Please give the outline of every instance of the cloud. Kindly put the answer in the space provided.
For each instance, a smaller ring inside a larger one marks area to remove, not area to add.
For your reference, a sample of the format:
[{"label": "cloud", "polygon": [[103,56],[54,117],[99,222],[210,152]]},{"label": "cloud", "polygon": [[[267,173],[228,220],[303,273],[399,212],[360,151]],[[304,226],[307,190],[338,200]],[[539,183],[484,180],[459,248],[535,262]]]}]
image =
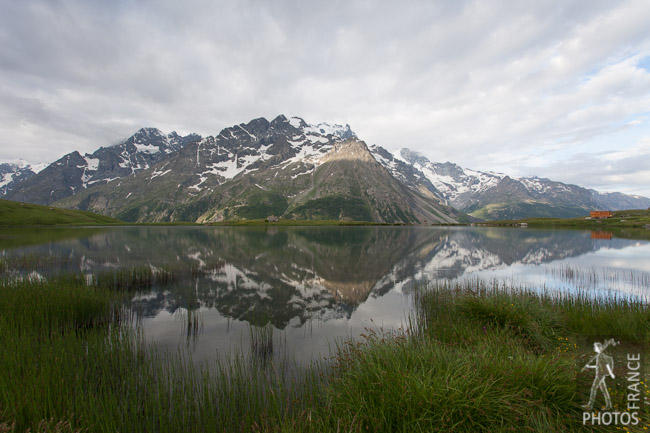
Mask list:
[{"label": "cloud", "polygon": [[[121,140],[142,126],[215,135],[221,128],[262,116],[271,118],[281,113],[305,117],[309,121],[347,122],[366,141],[389,148],[408,146],[435,160],[449,160],[471,168],[519,171],[521,161],[547,154],[573,161],[591,144],[604,151],[607,136],[618,141],[624,128],[648,128],[642,119],[650,103],[649,39],[650,3],[643,1],[562,2],[456,1],[394,3],[386,1],[195,1],[148,0],[104,2],[28,0],[2,3],[0,9],[0,129],[0,161],[22,157],[30,161],[53,160],[72,150],[88,151]],[[558,161],[547,156],[541,170],[551,170]],[[617,148],[633,147],[639,141],[633,141],[615,144]],[[621,171],[626,189],[636,185]]]},{"label": "cloud", "polygon": [[520,167],[518,171],[539,174],[552,179],[575,184],[605,192],[620,192],[650,197],[650,145],[650,136],[642,139],[633,146],[605,151],[576,153],[564,158],[560,158],[554,155],[539,156],[531,158],[522,158],[515,162]]}]

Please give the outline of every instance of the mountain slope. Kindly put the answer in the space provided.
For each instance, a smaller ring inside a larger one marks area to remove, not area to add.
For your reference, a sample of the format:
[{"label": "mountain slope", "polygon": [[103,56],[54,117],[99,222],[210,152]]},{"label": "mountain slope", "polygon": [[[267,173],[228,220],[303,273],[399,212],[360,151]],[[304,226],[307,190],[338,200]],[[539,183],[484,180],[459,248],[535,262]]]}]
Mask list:
[{"label": "mountain slope", "polygon": [[270,122],[262,118],[222,130],[216,137],[208,137],[188,145],[158,164],[112,184],[90,188],[56,203],[61,206],[87,209],[115,216],[128,221],[193,221],[206,222],[243,218],[249,219],[262,218],[272,215],[300,219],[364,220],[382,222],[457,222],[462,214],[417,191],[413,191],[394,179],[386,169],[376,162],[365,144],[357,138],[348,126],[322,124],[309,126],[303,119],[279,116]]},{"label": "mountain slope", "polygon": [[78,151],[67,154],[44,169],[21,182],[6,192],[4,199],[41,204],[49,204],[95,185],[108,183],[131,175],[153,165],[179,150],[188,143],[200,139],[199,135],[191,134],[183,138],[174,132],[166,135],[154,128],[142,128],[129,138],[114,146],[100,148],[92,154],[81,155]]},{"label": "mountain slope", "polygon": [[373,157],[364,142],[355,139],[337,143],[321,160],[321,165],[316,169],[311,177],[312,185],[296,196],[287,214],[300,219],[322,218],[327,219],[352,219],[385,222],[457,222],[461,215],[453,210],[427,198],[421,194],[408,188],[397,180],[380,164]]},{"label": "mountain slope", "polygon": [[402,149],[392,153],[378,146],[368,146],[356,137],[348,125],[308,124],[301,118],[280,116],[271,121],[261,118],[223,129],[218,135],[203,138],[195,134],[182,137],[173,132],[167,135],[154,128],[144,128],[117,145],[101,148],[91,154],[70,153],[36,174],[7,166],[3,181],[7,198],[19,201],[52,204],[107,214],[129,221],[214,221],[264,218],[271,215],[289,218],[364,220],[383,222],[452,222],[479,219],[515,219],[529,217],[573,217],[586,215],[590,210],[644,208],[650,207],[650,199],[616,193],[607,194],[538,177],[513,178],[504,174],[466,169],[450,162],[436,163],[413,151]]},{"label": "mountain slope", "polygon": [[566,218],[584,216],[591,210],[601,209],[616,210],[647,208],[650,204],[650,199],[618,193],[602,193],[577,186],[535,177],[514,178],[501,173],[487,172],[465,169],[453,163],[436,163],[419,154],[408,149],[401,149],[393,153],[388,152],[382,149],[384,153],[378,159],[394,176],[411,183],[418,182],[422,185],[428,185],[428,189],[443,202],[475,217],[483,219],[518,219],[532,217],[555,217]]}]

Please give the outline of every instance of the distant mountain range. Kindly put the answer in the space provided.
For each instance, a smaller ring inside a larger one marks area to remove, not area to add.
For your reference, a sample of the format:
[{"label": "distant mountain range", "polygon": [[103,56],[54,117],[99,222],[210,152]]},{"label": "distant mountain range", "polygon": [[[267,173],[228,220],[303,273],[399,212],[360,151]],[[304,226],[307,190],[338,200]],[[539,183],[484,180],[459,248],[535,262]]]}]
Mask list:
[{"label": "distant mountain range", "polygon": [[477,171],[463,168],[450,162],[442,163],[431,162],[424,156],[405,148],[392,153],[376,148],[374,150],[380,162],[389,169],[394,176],[409,184],[424,177],[431,184],[438,198],[445,203],[477,218],[490,220],[501,219],[517,219],[531,217],[553,217],[568,218],[588,215],[589,211],[598,209],[611,210],[644,209],[650,206],[650,198],[626,195],[621,193],[601,193],[597,191],[533,176],[516,178],[500,173]]},{"label": "distant mountain range", "polygon": [[42,164],[32,165],[22,161],[18,163],[0,163],[0,197],[3,197],[21,182],[31,177],[49,165],[45,163]]},{"label": "distant mountain range", "polygon": [[209,222],[240,218],[253,219],[272,216],[299,219],[320,219],[415,223],[451,223],[482,219],[514,219],[535,216],[571,217],[585,215],[593,209],[619,210],[650,207],[650,199],[616,193],[608,194],[536,177],[514,178],[502,174],[464,169],[453,163],[436,163],[407,148],[392,152],[377,146],[368,146],[346,125],[308,124],[301,118],[280,116],[271,121],[261,118],[224,129],[216,136],[165,134],[154,128],[144,128],[117,145],[101,148],[91,154],[70,153],[44,168],[1,164],[0,197],[11,200],[89,210],[129,221],[186,221]]}]

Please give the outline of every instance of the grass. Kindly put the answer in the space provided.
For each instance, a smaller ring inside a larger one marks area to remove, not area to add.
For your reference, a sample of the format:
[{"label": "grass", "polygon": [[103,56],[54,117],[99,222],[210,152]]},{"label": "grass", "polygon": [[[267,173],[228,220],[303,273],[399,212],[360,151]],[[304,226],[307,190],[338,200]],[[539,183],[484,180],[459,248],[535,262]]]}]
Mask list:
[{"label": "grass", "polygon": [[571,228],[579,228],[596,230],[619,229],[643,229],[650,224],[650,209],[646,210],[630,210],[616,211],[612,212],[613,217],[604,219],[585,219],[587,215],[575,218],[527,218],[515,220],[509,220],[491,221],[483,223],[478,223],[478,225],[517,226],[523,223],[527,223],[529,227]]},{"label": "grass", "polygon": [[26,203],[15,202],[4,200],[0,200],[0,226],[14,226],[37,225],[41,226],[60,225],[96,225],[121,224],[122,222],[117,219],[84,211],[72,210]]},{"label": "grass", "polygon": [[[593,374],[579,372],[593,354],[592,343],[608,336],[622,340],[621,351],[649,355],[646,344],[650,335],[650,308],[642,303],[626,300],[618,304],[581,297],[562,296],[554,297],[518,291],[514,292],[476,283],[461,287],[443,284],[423,292],[418,299],[420,317],[419,324],[411,328],[411,333],[386,337],[372,333],[365,343],[350,344],[339,358],[336,370],[339,374],[328,384],[326,409],[335,415],[337,424],[345,430],[382,432],[407,431],[501,432],[516,431],[611,431],[611,427],[587,428],[582,425],[582,406],[587,400]],[[625,407],[624,361],[617,360],[615,389],[612,393],[615,405]],[[646,408],[644,422],[636,431],[646,431],[650,414]],[[644,395],[650,392],[644,383]]]},{"label": "grass", "polygon": [[[13,232],[17,227],[26,226],[31,227],[19,235],[21,239],[37,237],[36,244],[40,238],[37,234],[31,232],[33,226],[77,226],[116,225],[177,226],[200,225],[196,223],[183,221],[169,222],[134,223],[126,222],[110,217],[89,212],[23,203],[0,200],[0,227],[4,226],[12,230],[8,233],[0,233],[0,241],[6,243],[16,238],[18,234]],[[207,225],[244,226],[273,225],[290,226],[315,226],[338,225],[404,225],[396,224],[377,223],[370,221],[330,220],[304,220],[286,219],[270,222],[265,219],[238,219],[209,224]],[[61,237],[75,237],[74,233],[62,233],[55,235]],[[261,212],[267,216],[274,213],[270,211]]]},{"label": "grass", "polygon": [[[108,273],[93,278],[68,274],[48,280],[6,279],[0,289],[0,432],[35,431],[143,432],[147,431],[406,432],[612,431],[611,427],[595,428],[582,426],[582,405],[586,402],[593,374],[580,371],[593,354],[592,343],[612,336],[622,342],[610,354],[641,353],[649,360],[650,306],[627,298],[615,302],[582,296],[538,294],[514,288],[475,282],[461,286],[443,282],[420,290],[416,298],[417,310],[406,329],[393,332],[369,330],[362,340],[341,344],[329,364],[319,364],[290,375],[268,355],[275,339],[268,323],[251,324],[251,357],[240,354],[198,368],[181,352],[164,354],[157,352],[129,322],[130,315],[122,307],[122,298],[133,290],[174,278],[174,271],[155,273],[143,269]],[[609,381],[615,406],[625,405],[625,364],[617,358],[615,363],[616,381]],[[629,431],[644,431],[650,416],[646,409],[642,424]],[[188,324],[195,328],[199,322],[188,317]],[[650,393],[644,382],[643,394]]]},{"label": "grass", "polygon": [[[270,425],[270,419],[277,425],[296,418],[297,402],[306,388],[321,379],[306,372],[300,383],[291,382],[281,369],[239,356],[215,363],[211,368],[197,368],[181,354],[161,354],[145,343],[143,337],[130,326],[119,326],[129,317],[120,307],[118,288],[109,289],[88,283],[85,277],[67,276],[48,282],[23,280],[1,286],[0,292],[0,431],[82,431],[105,432],[125,431],[136,432],[163,431],[253,431]],[[262,352],[269,333],[264,328],[260,333]]]}]

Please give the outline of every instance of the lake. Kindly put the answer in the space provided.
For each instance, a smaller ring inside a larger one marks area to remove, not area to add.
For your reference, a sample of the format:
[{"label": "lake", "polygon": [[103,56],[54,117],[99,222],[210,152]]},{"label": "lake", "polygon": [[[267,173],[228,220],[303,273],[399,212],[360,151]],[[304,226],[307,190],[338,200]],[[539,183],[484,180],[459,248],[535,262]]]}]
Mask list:
[{"label": "lake", "polygon": [[[41,278],[63,272],[96,274],[109,270],[148,267],[152,269],[192,269],[170,282],[136,294],[128,303],[147,339],[154,342],[161,350],[188,352],[197,363],[240,350],[276,359],[290,359],[301,365],[327,356],[336,343],[372,330],[394,330],[403,326],[413,310],[413,292],[430,280],[501,280],[523,288],[553,292],[579,292],[601,297],[632,297],[647,300],[650,294],[650,241],[621,238],[612,233],[571,230],[539,230],[530,228],[341,226],[323,227],[191,227],[140,226],[134,227],[40,229],[0,231],[0,251],[9,268],[4,275]],[[273,335],[262,349],[258,343],[261,335]],[[31,269],[23,263],[38,263],[38,269]]]}]

